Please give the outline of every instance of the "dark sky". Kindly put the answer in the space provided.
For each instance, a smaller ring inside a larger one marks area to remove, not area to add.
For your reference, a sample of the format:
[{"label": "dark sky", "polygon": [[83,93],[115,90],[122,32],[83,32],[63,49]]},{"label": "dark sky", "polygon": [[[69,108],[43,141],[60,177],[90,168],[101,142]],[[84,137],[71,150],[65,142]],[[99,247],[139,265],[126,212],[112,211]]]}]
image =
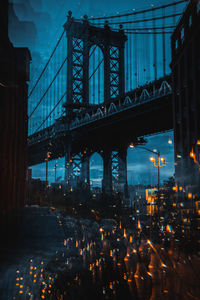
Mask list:
[{"label": "dark sky", "polygon": [[[63,24],[65,23],[68,11],[71,10],[76,18],[80,18],[86,13],[89,17],[94,16],[112,15],[125,12],[129,12],[133,9],[138,10],[148,8],[152,5],[156,6],[173,2],[173,0],[142,0],[89,0],[13,0],[13,7],[10,11],[9,25],[9,32],[11,40],[15,46],[28,46],[31,51],[33,60],[32,62],[31,84],[32,86],[39,73],[42,69],[56,43],[56,39],[58,39],[63,29]],[[128,175],[129,183],[134,184],[142,183],[149,184],[153,184],[156,182],[157,170],[153,168],[149,160],[149,153],[142,150],[128,149]],[[166,158],[166,167],[162,168],[161,173],[161,179],[165,179],[174,174],[173,144],[169,144],[167,140],[173,140],[173,132],[150,137],[146,146],[150,148],[159,150]],[[94,170],[91,174],[93,178],[97,177],[102,176],[102,164],[101,159],[93,157],[91,169]],[[45,178],[45,169],[41,166],[35,166],[33,169],[33,177]],[[53,168],[56,162],[51,162],[49,166],[49,176],[50,181],[54,181],[54,173]],[[58,176],[63,177],[64,173],[63,166],[63,159],[58,161]],[[100,179],[96,178],[96,183]]]}]

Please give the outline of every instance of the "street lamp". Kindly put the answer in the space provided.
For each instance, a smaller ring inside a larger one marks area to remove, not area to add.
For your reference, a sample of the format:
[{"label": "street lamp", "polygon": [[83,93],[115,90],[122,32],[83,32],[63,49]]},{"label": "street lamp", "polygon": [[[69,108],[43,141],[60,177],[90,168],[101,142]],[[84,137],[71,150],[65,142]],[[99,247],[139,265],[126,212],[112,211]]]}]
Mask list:
[{"label": "street lamp", "polygon": [[155,168],[156,166],[158,169],[158,202],[159,204],[160,194],[160,168],[165,166],[165,159],[164,157],[160,157],[160,152],[152,151],[152,152],[158,156],[157,161],[157,163],[155,157],[150,157],[150,161],[152,161]]},{"label": "street lamp", "polygon": [[[158,204],[159,206],[160,192],[160,168],[165,166],[165,159],[164,157],[160,157],[160,152],[155,149],[153,150],[151,150],[143,146],[137,146],[137,148],[143,149],[149,152],[157,155],[157,161],[156,158],[152,156],[151,158],[150,156],[150,161],[152,161],[154,165],[154,166],[158,168]],[[129,147],[134,148],[134,144],[133,143],[129,145],[131,146]],[[158,211],[159,213],[159,210]]]}]

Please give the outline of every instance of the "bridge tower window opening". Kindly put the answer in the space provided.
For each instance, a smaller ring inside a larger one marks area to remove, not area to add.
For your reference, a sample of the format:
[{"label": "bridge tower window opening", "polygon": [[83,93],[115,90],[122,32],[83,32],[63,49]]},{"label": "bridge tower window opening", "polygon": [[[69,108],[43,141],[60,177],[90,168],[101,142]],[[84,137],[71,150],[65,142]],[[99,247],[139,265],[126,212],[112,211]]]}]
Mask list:
[{"label": "bridge tower window opening", "polygon": [[95,153],[94,152],[90,158],[90,182],[91,190],[95,190],[97,191],[102,188],[103,172],[103,160],[100,154],[96,152]]},{"label": "bridge tower window opening", "polygon": [[102,51],[100,47],[96,45],[94,45],[90,48],[89,57],[89,103],[92,104],[99,104],[103,102],[104,102],[104,56]]}]

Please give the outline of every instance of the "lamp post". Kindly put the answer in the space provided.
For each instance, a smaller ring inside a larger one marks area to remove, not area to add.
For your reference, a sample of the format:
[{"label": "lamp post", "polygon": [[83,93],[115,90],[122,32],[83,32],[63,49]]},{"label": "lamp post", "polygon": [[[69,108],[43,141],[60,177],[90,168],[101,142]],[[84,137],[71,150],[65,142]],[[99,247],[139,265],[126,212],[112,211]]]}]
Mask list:
[{"label": "lamp post", "polygon": [[157,156],[158,154],[157,163],[156,165],[156,159],[153,157],[150,158],[150,159],[153,163],[154,166],[158,168],[158,200],[159,200],[160,184],[160,168],[165,166],[165,161],[164,157],[160,157],[160,152],[152,152],[155,153]]},{"label": "lamp post", "polygon": [[[159,199],[160,201],[160,168],[165,166],[165,158],[160,156],[160,152],[155,150],[154,151],[147,148],[143,146],[137,146],[137,148],[143,149],[149,152],[157,155],[157,162],[155,158],[156,157],[150,157],[150,159],[153,163],[154,166],[158,168],[158,217],[159,215],[160,210],[159,208],[160,204]],[[133,148],[134,148],[134,144],[131,144],[130,147]],[[159,218],[160,220],[160,217]]]}]

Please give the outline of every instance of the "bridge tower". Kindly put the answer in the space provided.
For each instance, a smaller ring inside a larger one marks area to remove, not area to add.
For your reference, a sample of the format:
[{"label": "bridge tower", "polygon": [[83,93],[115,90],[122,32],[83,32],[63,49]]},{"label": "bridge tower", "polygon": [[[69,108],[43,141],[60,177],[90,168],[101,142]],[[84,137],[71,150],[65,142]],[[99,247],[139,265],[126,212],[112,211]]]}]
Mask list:
[{"label": "bridge tower", "polygon": [[[92,106],[89,102],[89,69],[90,49],[94,46],[98,46],[102,52],[104,60],[104,98],[102,102],[106,102],[115,97],[122,97],[125,93],[124,48],[127,39],[121,25],[118,31],[111,30],[107,22],[105,23],[104,27],[98,27],[91,25],[86,15],[82,21],[74,19],[70,10],[67,17],[67,21],[64,25],[67,37],[67,55],[68,59],[67,68],[67,94],[65,106],[66,110],[66,119],[70,121],[78,109],[86,109]],[[79,178],[82,183],[89,184],[89,156],[91,153],[90,149],[79,149],[80,153],[74,153],[71,149],[71,144],[72,138],[68,138],[66,146],[65,180],[70,186],[70,179],[77,177],[73,170],[77,169],[75,173],[79,173]],[[104,161],[104,175],[103,186],[106,191],[110,193],[112,189],[112,173],[111,150],[105,147],[104,152],[102,156]],[[79,156],[79,163],[76,162]],[[75,164],[76,168],[73,168],[73,164]]]}]

